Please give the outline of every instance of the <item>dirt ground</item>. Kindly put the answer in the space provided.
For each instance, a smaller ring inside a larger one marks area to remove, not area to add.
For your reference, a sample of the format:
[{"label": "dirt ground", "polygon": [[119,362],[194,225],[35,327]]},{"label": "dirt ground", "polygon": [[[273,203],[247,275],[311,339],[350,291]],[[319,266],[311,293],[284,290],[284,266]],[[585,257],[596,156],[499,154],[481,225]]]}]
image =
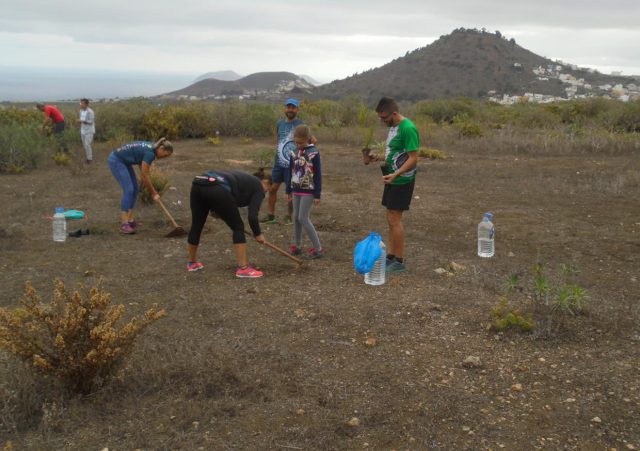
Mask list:
[{"label": "dirt ground", "polygon": [[[95,284],[101,274],[114,301],[127,307],[126,315],[139,314],[156,302],[169,313],[144,333],[119,376],[90,397],[36,403],[28,373],[5,356],[0,357],[0,392],[4,405],[0,443],[11,439],[15,449],[99,450],[162,449],[457,449],[570,449],[575,450],[640,449],[640,204],[640,162],[637,155],[544,155],[477,152],[471,142],[445,150],[451,158],[437,161],[422,160],[410,212],[405,215],[407,273],[393,276],[381,287],[366,286],[352,268],[352,247],[372,229],[386,237],[386,218],[380,203],[382,187],[378,168],[362,166],[358,147],[319,142],[324,172],[322,203],[311,214],[328,255],[299,267],[256,242],[249,242],[249,258],[266,272],[259,280],[235,279],[231,232],[219,221],[209,219],[199,248],[205,271],[186,273],[186,240],[163,238],[173,228],[155,205],[137,209],[142,231],[132,237],[117,234],[120,189],[106,166],[107,145],[98,145],[95,165],[58,167],[51,163],[24,175],[0,175],[0,306],[16,306],[28,279],[48,299],[56,276],[70,286]],[[578,268],[577,282],[589,292],[587,313],[567,320],[562,333],[547,338],[530,334],[489,332],[487,327],[507,276],[518,273],[525,277],[539,261],[554,274],[563,262]],[[180,225],[189,226],[188,196],[192,177],[208,169],[233,168],[254,171],[254,155],[273,145],[270,139],[249,144],[228,138],[220,148],[199,141],[176,142],[174,156],[157,164],[170,173],[172,187],[163,198]],[[48,219],[57,205],[87,211],[88,219],[69,223],[69,231],[90,227],[92,234],[54,244]],[[485,211],[494,211],[497,233],[495,258],[476,257],[476,226]],[[292,226],[277,224],[264,227],[265,238],[287,249],[294,234]],[[465,267],[450,276],[434,272],[452,261]],[[20,408],[31,405],[33,412],[20,420]],[[472,366],[463,362],[469,357],[477,357]]]}]

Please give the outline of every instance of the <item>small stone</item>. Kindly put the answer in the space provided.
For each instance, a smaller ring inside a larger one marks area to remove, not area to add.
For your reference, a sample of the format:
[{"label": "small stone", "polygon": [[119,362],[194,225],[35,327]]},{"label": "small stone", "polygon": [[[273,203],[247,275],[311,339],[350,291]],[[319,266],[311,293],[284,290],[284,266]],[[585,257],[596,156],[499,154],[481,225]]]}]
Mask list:
[{"label": "small stone", "polygon": [[576,402],[576,399],[574,398],[566,398],[564,402],[568,403],[572,403]]},{"label": "small stone", "polygon": [[632,444],[626,444],[626,448],[630,450],[634,450],[637,448]]},{"label": "small stone", "polygon": [[194,430],[198,430],[199,426],[199,421],[193,421],[192,424]]},{"label": "small stone", "polygon": [[251,287],[247,289],[247,293],[250,294],[255,294],[257,293],[257,289],[255,287]]},{"label": "small stone", "polygon": [[538,360],[543,363],[546,362],[546,359],[542,357],[541,356]]},{"label": "small stone", "polygon": [[370,337],[365,340],[365,345],[371,347],[372,347],[376,346],[377,342],[377,339],[373,337]]},{"label": "small stone", "polygon": [[177,189],[177,187],[173,186],[169,187],[169,190],[174,191],[178,190]]},{"label": "small stone", "polygon": [[598,417],[597,416],[593,418],[592,417],[591,422],[596,423],[600,423],[603,421]]},{"label": "small stone", "polygon": [[514,253],[510,251],[511,252],[508,252],[507,256],[510,257],[515,257],[515,254]]},{"label": "small stone", "polygon": [[298,415],[304,415],[306,413],[304,409],[300,408],[298,409],[296,409],[295,413]]},{"label": "small stone", "polygon": [[511,385],[511,390],[516,392],[520,392],[523,391],[523,387],[522,384],[518,383]]},{"label": "small stone", "polygon": [[435,268],[434,272],[439,275],[443,275],[447,273],[447,270],[443,268],[440,267],[436,269]]},{"label": "small stone", "polygon": [[462,426],[462,431],[467,432],[468,432],[472,429],[468,426]]},{"label": "small stone", "polygon": [[352,427],[356,427],[360,425],[360,420],[356,417],[352,417],[347,423],[348,425]]},{"label": "small stone", "polygon": [[93,275],[94,273],[94,272],[90,270],[86,270],[85,272],[84,270],[84,275],[85,277],[89,277]]},{"label": "small stone", "polygon": [[449,269],[454,272],[461,272],[465,270],[467,268],[466,267],[453,261],[452,260],[449,264]]},{"label": "small stone", "polygon": [[479,368],[483,366],[480,357],[476,356],[467,356],[462,363],[462,366],[466,368]]}]

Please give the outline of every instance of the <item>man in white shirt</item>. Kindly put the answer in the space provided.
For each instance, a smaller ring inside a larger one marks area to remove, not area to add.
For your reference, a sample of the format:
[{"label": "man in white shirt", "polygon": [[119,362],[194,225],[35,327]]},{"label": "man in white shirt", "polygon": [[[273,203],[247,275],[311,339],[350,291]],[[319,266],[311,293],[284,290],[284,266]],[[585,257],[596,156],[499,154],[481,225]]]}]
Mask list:
[{"label": "man in white shirt", "polygon": [[89,106],[89,99],[83,98],[80,102],[81,109],[79,113],[80,131],[82,141],[86,155],[86,164],[91,164],[93,158],[92,143],[95,132],[95,116],[93,110]]}]

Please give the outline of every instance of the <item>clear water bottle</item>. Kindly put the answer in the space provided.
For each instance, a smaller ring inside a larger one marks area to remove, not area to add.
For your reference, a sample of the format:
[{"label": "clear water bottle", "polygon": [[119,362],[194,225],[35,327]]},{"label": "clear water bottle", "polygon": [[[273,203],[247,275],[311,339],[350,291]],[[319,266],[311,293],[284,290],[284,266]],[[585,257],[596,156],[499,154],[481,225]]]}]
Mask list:
[{"label": "clear water bottle", "polygon": [[485,213],[483,219],[478,225],[478,256],[483,257],[493,257],[495,252],[495,245],[494,240],[495,232],[495,228],[492,222],[493,214],[491,213]]},{"label": "clear water bottle", "polygon": [[67,234],[66,229],[66,219],[64,215],[64,208],[60,207],[56,207],[52,222],[53,226],[53,240],[56,242],[62,242],[66,241]]},{"label": "clear water bottle", "polygon": [[380,246],[381,252],[372,269],[370,272],[364,274],[364,280],[366,284],[371,285],[381,285],[385,283],[386,277],[386,247],[384,243],[380,240]]}]

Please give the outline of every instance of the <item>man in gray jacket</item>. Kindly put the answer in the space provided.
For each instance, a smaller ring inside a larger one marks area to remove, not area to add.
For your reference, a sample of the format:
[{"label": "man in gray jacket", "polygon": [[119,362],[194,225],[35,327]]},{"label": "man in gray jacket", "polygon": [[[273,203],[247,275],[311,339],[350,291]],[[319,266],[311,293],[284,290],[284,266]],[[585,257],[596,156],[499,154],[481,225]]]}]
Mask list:
[{"label": "man in gray jacket", "polygon": [[93,159],[92,143],[95,132],[95,116],[93,110],[89,106],[89,99],[83,98],[80,102],[81,109],[79,113],[80,131],[82,141],[86,155],[86,164],[91,164]]}]

